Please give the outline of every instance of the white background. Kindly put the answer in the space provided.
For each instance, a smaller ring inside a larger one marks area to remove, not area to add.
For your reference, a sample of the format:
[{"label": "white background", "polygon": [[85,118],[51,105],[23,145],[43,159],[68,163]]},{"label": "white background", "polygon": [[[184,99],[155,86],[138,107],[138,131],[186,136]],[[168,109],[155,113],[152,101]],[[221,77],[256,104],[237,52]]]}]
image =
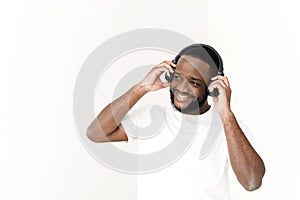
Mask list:
[{"label": "white background", "polygon": [[[262,0],[240,1],[236,0],[222,1],[187,0],[183,1],[148,1],[144,0],[126,1],[98,1],[94,0],[62,1],[29,1],[0,1],[0,68],[1,109],[0,170],[0,198],[9,200],[16,199],[70,199],[74,200],[85,199],[135,199],[137,186],[136,177],[115,172],[101,165],[89,155],[81,143],[75,128],[72,109],[74,84],[82,63],[95,48],[108,39],[123,32],[141,28],[158,28],[169,29],[183,34],[198,42],[210,44],[219,50],[224,60],[225,73],[229,77],[232,87],[232,109],[250,127],[254,134],[258,151],[265,161],[266,171],[262,188],[252,193],[244,191],[231,174],[231,196],[233,200],[268,199],[297,199],[300,162],[298,154],[299,150],[299,133],[297,116],[299,97],[299,39],[300,31],[298,20],[300,16],[298,2],[293,0],[280,1]],[[103,102],[99,102],[99,107],[103,106]]]}]

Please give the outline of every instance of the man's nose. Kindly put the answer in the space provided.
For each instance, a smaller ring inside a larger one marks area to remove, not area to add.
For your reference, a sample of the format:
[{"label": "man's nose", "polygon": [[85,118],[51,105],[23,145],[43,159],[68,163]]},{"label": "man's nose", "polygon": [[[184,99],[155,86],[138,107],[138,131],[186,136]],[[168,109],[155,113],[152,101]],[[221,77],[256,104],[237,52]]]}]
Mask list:
[{"label": "man's nose", "polygon": [[177,87],[176,87],[178,91],[180,91],[182,93],[188,93],[189,89],[189,83],[186,79],[182,79],[177,85]]}]

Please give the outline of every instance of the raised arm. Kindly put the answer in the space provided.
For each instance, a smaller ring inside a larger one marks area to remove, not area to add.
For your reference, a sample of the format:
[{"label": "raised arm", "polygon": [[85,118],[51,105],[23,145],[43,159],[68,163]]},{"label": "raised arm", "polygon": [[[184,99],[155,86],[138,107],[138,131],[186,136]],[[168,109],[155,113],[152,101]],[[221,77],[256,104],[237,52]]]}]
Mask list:
[{"label": "raised arm", "polygon": [[122,128],[121,121],[128,112],[144,95],[150,91],[158,90],[169,86],[169,82],[162,82],[160,79],[160,75],[164,72],[173,72],[171,65],[175,65],[169,61],[164,61],[152,69],[145,77],[142,81],[135,85],[124,94],[105,107],[98,115],[89,126],[87,130],[87,137],[91,140],[95,142],[104,142],[123,141],[127,141],[128,139],[127,135]]},{"label": "raised arm", "polygon": [[218,76],[213,78],[214,82],[210,85],[209,90],[211,90],[216,87],[219,88],[220,93],[218,97],[214,97],[213,99],[215,106],[215,108],[220,115],[223,123],[227,143],[230,162],[234,172],[238,180],[245,189],[249,191],[252,191],[257,189],[261,186],[263,177],[265,173],[265,167],[262,159],[251,145],[239,125],[233,113],[230,108],[230,104],[231,90],[227,77]]}]

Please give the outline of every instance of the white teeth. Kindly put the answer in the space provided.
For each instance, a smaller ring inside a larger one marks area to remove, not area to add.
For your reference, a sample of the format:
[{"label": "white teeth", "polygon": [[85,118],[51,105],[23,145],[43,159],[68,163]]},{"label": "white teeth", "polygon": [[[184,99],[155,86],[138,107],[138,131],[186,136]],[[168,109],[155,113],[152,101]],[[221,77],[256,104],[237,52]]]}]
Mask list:
[{"label": "white teeth", "polygon": [[177,97],[178,100],[183,101],[187,99],[188,98],[190,97],[187,95],[182,95],[178,93],[176,93]]},{"label": "white teeth", "polygon": [[183,98],[187,98],[188,96],[178,94],[179,97]]}]

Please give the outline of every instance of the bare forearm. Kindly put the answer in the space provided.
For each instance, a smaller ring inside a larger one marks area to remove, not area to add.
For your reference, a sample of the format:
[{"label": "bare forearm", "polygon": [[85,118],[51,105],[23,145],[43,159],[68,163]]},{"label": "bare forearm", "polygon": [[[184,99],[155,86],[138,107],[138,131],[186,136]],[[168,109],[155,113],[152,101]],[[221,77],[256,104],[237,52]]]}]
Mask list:
[{"label": "bare forearm", "polygon": [[170,86],[170,82],[162,82],[160,78],[161,74],[165,72],[172,73],[174,72],[172,68],[175,64],[170,61],[164,61],[159,64],[151,69],[151,70],[139,83],[135,85],[128,91],[123,95],[108,105],[101,111],[93,122],[89,125],[87,132],[87,137],[91,140],[95,142],[103,142],[124,141],[128,140],[127,134],[122,128],[121,121],[128,112],[135,104],[138,100],[144,96],[147,92],[154,91]]},{"label": "bare forearm", "polygon": [[228,111],[222,118],[224,126],[228,148],[230,161],[232,167],[239,181],[247,190],[251,191],[256,189],[260,187],[265,171],[265,167],[262,160],[255,150],[251,145],[238,124],[234,115],[231,111]]},{"label": "bare forearm", "polygon": [[147,90],[143,87],[137,84],[138,85],[135,85],[129,90],[124,94],[109,104],[99,113],[97,117],[91,124],[88,129],[89,134],[98,134],[100,138],[100,136],[105,137],[112,133],[119,125],[124,116],[128,113],[128,112],[136,103],[139,99],[147,93]]}]

